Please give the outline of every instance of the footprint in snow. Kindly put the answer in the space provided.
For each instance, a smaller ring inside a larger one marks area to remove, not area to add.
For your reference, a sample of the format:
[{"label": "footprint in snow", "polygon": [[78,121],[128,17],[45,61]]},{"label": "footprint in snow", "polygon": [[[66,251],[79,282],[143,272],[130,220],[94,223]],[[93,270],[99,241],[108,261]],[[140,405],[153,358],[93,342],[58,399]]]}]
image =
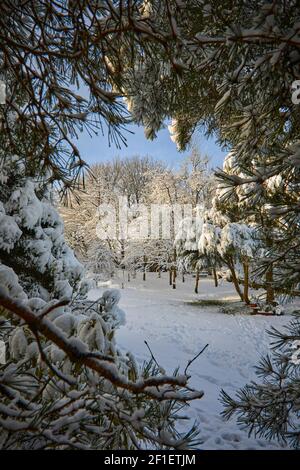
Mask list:
[{"label": "footprint in snow", "polygon": [[223,433],[222,436],[223,439],[227,441],[240,442],[241,440],[241,436],[235,433]]}]

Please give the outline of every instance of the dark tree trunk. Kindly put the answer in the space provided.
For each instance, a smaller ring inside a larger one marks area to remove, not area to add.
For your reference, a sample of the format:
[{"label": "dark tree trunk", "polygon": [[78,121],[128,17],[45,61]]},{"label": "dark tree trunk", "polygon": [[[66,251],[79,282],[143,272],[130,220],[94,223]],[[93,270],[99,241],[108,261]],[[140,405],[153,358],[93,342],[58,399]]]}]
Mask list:
[{"label": "dark tree trunk", "polygon": [[173,268],[173,280],[172,285],[173,289],[176,289],[176,283],[177,271],[176,266],[177,258],[176,249],[174,249],[173,256],[174,267]]},{"label": "dark tree trunk", "polygon": [[248,263],[244,263],[243,265],[244,275],[244,295],[243,293],[245,303],[249,304],[250,303],[249,296],[249,267]]},{"label": "dark tree trunk", "polygon": [[176,289],[176,278],[177,276],[176,267],[174,267],[172,273],[173,271],[172,282],[172,288],[175,289]]},{"label": "dark tree trunk", "polygon": [[169,271],[169,285],[172,285],[172,268],[170,268]]},{"label": "dark tree trunk", "polygon": [[199,269],[197,268],[196,272],[195,287],[194,291],[197,295],[198,294],[199,280],[200,278],[199,273]]},{"label": "dark tree trunk", "polygon": [[273,304],[275,299],[273,284],[273,268],[271,264],[266,273],[266,302],[269,304]]},{"label": "dark tree trunk", "polygon": [[215,287],[218,287],[218,280],[216,270],[214,267],[212,270],[213,271],[213,275],[214,279]]}]

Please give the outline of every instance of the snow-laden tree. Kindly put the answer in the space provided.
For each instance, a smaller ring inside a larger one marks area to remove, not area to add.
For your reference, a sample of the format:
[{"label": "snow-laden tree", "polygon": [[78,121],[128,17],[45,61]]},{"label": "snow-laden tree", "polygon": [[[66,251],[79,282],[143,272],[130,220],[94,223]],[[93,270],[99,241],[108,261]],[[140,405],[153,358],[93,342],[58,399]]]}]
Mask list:
[{"label": "snow-laden tree", "polygon": [[[90,171],[80,183],[80,189],[77,191],[73,191],[69,198],[68,205],[63,204],[62,202],[58,205],[60,213],[64,221],[65,229],[65,235],[68,242],[82,262],[86,259],[91,248],[95,246],[99,240],[97,236],[97,227],[98,223],[105,232],[105,225],[100,223],[102,219],[98,209],[101,204],[106,204],[111,206],[116,211],[118,207],[118,197],[117,186],[120,176],[121,170],[120,163],[117,159],[112,162],[97,164],[91,166]],[[110,250],[116,254],[118,250],[117,241],[107,236],[105,240],[101,240]]]},{"label": "snow-laden tree", "polygon": [[136,156],[127,157],[121,160],[116,160],[119,164],[121,169],[120,176],[117,181],[118,193],[126,198],[129,206],[145,202],[147,198],[147,191],[153,180],[153,175],[162,172],[165,166],[163,163],[148,156],[144,156],[134,155]]},{"label": "snow-laden tree", "polygon": [[210,159],[208,155],[202,155],[194,142],[193,142],[190,154],[184,159],[179,172],[180,180],[185,183],[187,196],[186,200],[194,207],[198,205],[208,205],[211,198],[211,194],[213,190],[214,182],[213,174],[208,165]]},{"label": "snow-laden tree", "polygon": [[144,273],[144,280],[146,280],[146,272],[157,272],[160,277],[161,271],[169,271],[174,264],[173,255],[174,257],[174,252],[173,241],[170,239],[154,239],[149,238],[147,239],[131,240],[126,242],[125,255],[122,264],[128,271],[133,272],[139,271]]},{"label": "snow-laden tree", "polygon": [[46,302],[52,299],[66,296],[70,298],[80,279],[82,272],[82,267],[65,241],[63,223],[52,203],[49,188],[45,186],[45,175],[26,175],[24,162],[17,157],[12,157],[9,165],[8,160],[1,171],[0,232],[0,259],[3,264],[19,277],[30,297],[39,298]]},{"label": "snow-laden tree", "polygon": [[[131,225],[135,217],[135,209],[139,203],[144,204],[149,208],[149,189],[155,175],[163,171],[163,164],[147,156],[143,157],[135,156],[122,159],[117,158],[105,163],[91,165],[90,174],[86,176],[79,191],[72,194],[69,199],[70,204],[66,206],[60,203],[59,210],[64,220],[67,240],[84,263],[84,258],[94,262],[93,248],[98,245],[109,252],[117,265],[121,263],[124,256],[127,234],[127,225]],[[124,216],[129,216],[123,232],[119,230],[121,218],[120,211],[121,205],[124,210]],[[110,211],[111,221],[107,215],[106,208]],[[99,232],[103,233],[103,237],[99,239]]]},{"label": "snow-laden tree", "polygon": [[[249,161],[247,168],[240,164],[237,152],[233,152],[230,161],[234,160],[234,172],[231,165],[219,173],[223,187],[225,205],[231,200],[231,210],[244,213],[245,218],[255,220],[259,230],[259,235],[264,249],[255,261],[256,272],[255,279],[256,287],[263,287],[267,289],[266,301],[274,303],[274,294],[283,294],[291,298],[299,293],[299,274],[297,266],[299,255],[298,251],[299,221],[294,209],[297,197],[295,191],[297,184],[288,177],[286,171],[288,167],[281,166],[280,171],[277,165],[271,169],[275,156],[259,155]],[[258,380],[247,385],[238,391],[235,396],[229,396],[226,391],[222,391],[222,399],[225,406],[223,414],[228,419],[234,415],[240,424],[247,427],[254,435],[280,439],[296,448],[300,448],[299,379],[299,352],[300,336],[299,321],[298,316],[281,331],[271,328],[270,333],[272,340],[272,354],[262,359],[256,369]],[[260,182],[253,180],[252,174],[263,176]],[[293,176],[296,176],[296,167],[293,171]],[[237,185],[232,181],[237,177]]]},{"label": "snow-laden tree", "polygon": [[[176,249],[181,263],[187,270],[192,268],[197,270],[205,268],[212,268],[216,276],[217,269],[226,267],[230,273],[230,278],[241,300],[249,304],[249,265],[255,258],[255,256],[258,252],[260,245],[255,227],[253,227],[241,222],[232,222],[228,217],[217,210],[215,199],[211,209],[200,211],[191,218],[184,219],[176,236],[175,243]],[[242,279],[244,285],[244,289],[241,288],[240,283]]]},{"label": "snow-laden tree", "polygon": [[0,366],[1,421],[0,446],[4,449],[45,449],[49,448],[104,449],[120,449],[148,447],[162,447],[185,448],[196,443],[196,429],[183,436],[176,429],[176,412],[190,400],[201,397],[203,393],[189,390],[187,374],[167,376],[163,370],[151,362],[140,367],[130,353],[124,355],[119,352],[114,337],[115,328],[124,323],[124,313],[117,306],[120,297],[118,291],[106,291],[98,301],[88,303],[86,296],[88,286],[82,277],[82,268],[64,239],[62,220],[51,203],[51,193],[42,174],[24,175],[24,163],[17,157],[13,157],[10,164],[1,170],[0,293],[1,316],[0,331],[7,348],[5,364]]},{"label": "snow-laden tree", "polygon": [[199,256],[199,252],[198,247],[200,235],[202,228],[203,221],[202,216],[200,219],[196,217],[187,217],[182,220],[179,227],[174,240],[174,246],[176,251],[178,268],[182,273],[192,271],[196,272],[195,291],[196,295],[198,293],[199,279],[199,273],[201,269],[211,268],[215,269],[216,265],[216,261],[215,258],[212,259],[207,256]]},{"label": "snow-laden tree", "polygon": [[[270,254],[277,245],[276,251],[279,253],[282,246],[282,242],[285,237],[286,228],[284,221],[272,217],[269,210],[271,201],[276,201],[284,187],[284,181],[281,175],[276,175],[267,179],[263,185],[256,185],[255,183],[247,181],[247,173],[239,164],[235,150],[232,150],[226,157],[224,162],[223,171],[220,170],[218,174],[220,179],[217,189],[217,205],[219,210],[233,220],[242,220],[255,226],[257,231],[257,237],[260,241],[261,249],[256,261],[254,269],[252,286],[261,287],[266,288],[266,300],[268,304],[274,303],[276,292],[288,294],[292,283],[281,285],[279,274],[283,264],[275,261],[270,262]],[[262,172],[264,168],[268,165],[268,159],[256,157],[250,161],[248,167],[251,171]],[[244,184],[236,186],[236,191],[232,191],[228,186],[227,179],[232,178],[245,179]]]},{"label": "snow-laden tree", "polygon": [[[259,252],[260,243],[256,228],[243,223],[230,222],[221,229],[221,237],[220,244],[218,247],[218,252],[222,260],[224,260],[230,271],[234,285],[241,299],[247,303],[250,303],[249,294],[249,270]],[[239,283],[242,277],[244,288],[242,292]],[[236,270],[241,272],[236,275]]]},{"label": "snow-laden tree", "polygon": [[93,277],[96,281],[101,280],[107,280],[111,278],[114,274],[118,265],[118,259],[116,259],[116,255],[114,253],[107,244],[100,240],[97,240],[91,245],[87,251],[86,269],[91,273]]},{"label": "snow-laden tree", "polygon": [[177,268],[178,267],[176,251],[174,247],[172,248],[175,239],[178,223],[184,214],[182,210],[186,204],[191,210],[195,203],[190,178],[192,173],[187,165],[179,171],[175,171],[170,168],[166,168],[161,171],[155,173],[150,184],[148,198],[149,204],[152,208],[152,204],[160,206],[162,210],[162,215],[161,219],[157,224],[156,229],[162,232],[168,232],[161,238],[168,237],[164,240],[162,240],[159,246],[154,244],[153,247],[159,250],[157,258],[161,257],[159,253],[163,254],[161,267],[168,266],[169,276],[169,282],[175,290],[176,286]]}]

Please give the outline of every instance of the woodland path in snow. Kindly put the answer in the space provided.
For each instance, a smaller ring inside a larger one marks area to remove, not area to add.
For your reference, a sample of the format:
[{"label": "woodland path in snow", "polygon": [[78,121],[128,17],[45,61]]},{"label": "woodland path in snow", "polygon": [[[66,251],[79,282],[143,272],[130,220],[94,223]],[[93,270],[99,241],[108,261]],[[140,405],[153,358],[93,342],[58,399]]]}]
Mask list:
[{"label": "woodland path in snow", "polygon": [[[226,314],[220,312],[220,305],[203,305],[203,299],[229,302],[237,299],[232,284],[225,282],[216,289],[212,279],[204,278],[200,280],[199,295],[194,294],[193,289],[194,279],[187,275],[185,284],[178,278],[177,290],[173,290],[168,284],[167,274],[162,273],[162,279],[158,279],[156,274],[147,273],[147,280],[143,283],[141,274],[137,274],[137,279],[125,283],[120,303],[120,307],[126,311],[126,325],[117,331],[117,344],[123,350],[129,350],[134,353],[137,359],[142,362],[151,356],[144,342],[147,341],[158,363],[171,373],[178,365],[183,372],[187,362],[191,359],[208,343],[208,347],[200,357],[190,366],[189,371],[192,377],[191,386],[204,390],[205,394],[203,398],[191,404],[186,414],[199,422],[203,449],[272,449],[281,448],[280,444],[275,441],[270,442],[260,438],[248,437],[247,432],[239,428],[234,420],[225,422],[220,415],[222,405],[219,400],[219,395],[222,388],[231,395],[239,388],[255,378],[254,366],[258,363],[260,357],[268,353],[270,340],[266,330],[272,325],[279,328],[289,321],[289,316],[276,317],[254,316],[243,314]],[[101,295],[104,289],[122,286],[122,275],[91,291],[90,298],[94,299]],[[181,424],[187,429],[189,424]]]}]

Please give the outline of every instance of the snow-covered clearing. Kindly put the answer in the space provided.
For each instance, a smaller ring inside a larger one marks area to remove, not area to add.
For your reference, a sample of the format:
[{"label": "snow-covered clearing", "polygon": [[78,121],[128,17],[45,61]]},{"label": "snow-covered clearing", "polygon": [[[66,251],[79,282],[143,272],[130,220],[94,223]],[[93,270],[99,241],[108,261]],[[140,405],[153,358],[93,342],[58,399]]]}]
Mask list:
[{"label": "snow-covered clearing", "polygon": [[[169,373],[179,365],[183,371],[188,362],[208,343],[208,347],[200,357],[190,366],[189,371],[192,376],[191,385],[195,388],[204,390],[205,394],[203,398],[191,404],[187,414],[199,422],[203,444],[202,449],[268,449],[281,448],[277,442],[269,442],[262,439],[248,438],[247,432],[239,429],[234,420],[225,422],[220,415],[222,406],[218,399],[222,388],[230,394],[234,394],[235,390],[255,378],[254,368],[261,355],[268,353],[270,339],[265,330],[272,325],[280,327],[288,322],[289,316],[282,317],[238,314],[232,315],[221,313],[219,305],[205,305],[197,304],[197,300],[205,299],[230,301],[237,299],[232,284],[226,282],[216,289],[212,279],[200,278],[199,295],[193,293],[194,278],[187,276],[185,284],[178,279],[176,291],[168,285],[167,274],[162,274],[162,278],[158,279],[156,274],[147,273],[147,281],[143,282],[139,273],[136,279],[126,283],[119,306],[126,311],[126,326],[120,328],[117,333],[118,346],[122,349],[132,351],[141,363],[150,356],[144,341],[148,342],[156,359]],[[109,282],[102,287],[91,291],[90,296],[93,300],[100,296],[104,289],[121,286],[122,276]]]}]

